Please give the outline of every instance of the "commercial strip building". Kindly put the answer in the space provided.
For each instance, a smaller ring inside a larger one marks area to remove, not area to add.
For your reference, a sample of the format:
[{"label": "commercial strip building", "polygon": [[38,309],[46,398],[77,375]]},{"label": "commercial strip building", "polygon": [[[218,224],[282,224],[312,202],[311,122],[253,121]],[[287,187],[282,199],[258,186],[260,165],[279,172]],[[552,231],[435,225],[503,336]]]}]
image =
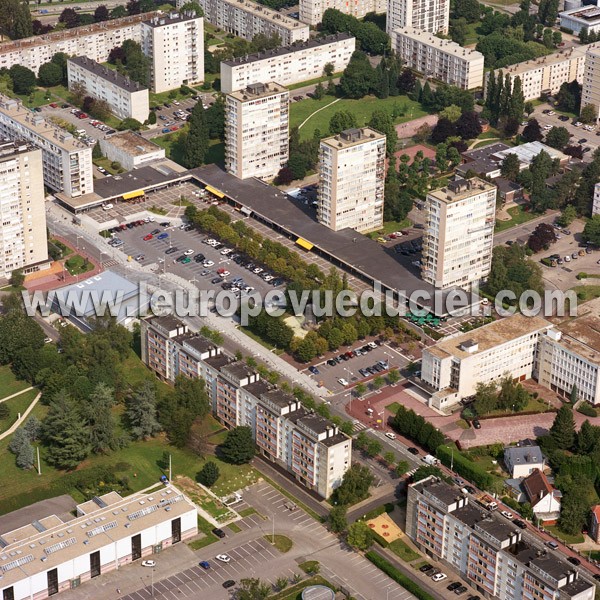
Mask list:
[{"label": "commercial strip building", "polygon": [[2,222],[0,229],[0,277],[9,278],[13,271],[19,269],[26,273],[49,266],[47,242],[45,200],[41,151],[33,146],[26,143],[13,142],[0,139],[0,211]]},{"label": "commercial strip building", "polygon": [[348,129],[341,134],[320,140],[319,159],[319,167],[320,179],[318,193],[317,217],[320,222],[335,231],[350,228],[360,232],[369,231],[379,228],[383,225],[383,215],[385,172],[386,136],[368,127],[357,129]]},{"label": "commercial strip building", "polygon": [[204,378],[215,418],[228,427],[250,426],[260,454],[290,472],[300,483],[324,498],[329,497],[335,488],[340,485],[344,474],[351,464],[351,438],[341,432],[335,424],[306,408],[293,396],[264,381],[257,372],[241,361],[237,361],[224,353],[222,349],[200,335],[191,333],[184,323],[173,317],[150,317],[142,321],[141,335],[142,345],[142,360],[163,379],[172,381],[179,375]]},{"label": "commercial strip building", "polygon": [[423,237],[423,244],[421,274],[424,280],[441,289],[456,287],[467,289],[485,279],[490,272],[491,266],[497,190],[493,184],[478,178],[466,179],[456,177],[454,181],[450,181],[445,188],[428,192],[425,204],[425,233]]},{"label": "commercial strip building", "polygon": [[331,8],[360,19],[364,17],[367,13],[386,13],[386,0],[356,0],[349,2],[342,0],[300,0],[299,5],[299,17],[301,22],[314,26],[318,25],[322,20],[323,14],[327,8]]},{"label": "commercial strip building", "polygon": [[560,27],[570,29],[575,35],[579,35],[580,32],[585,29],[590,33],[597,33],[600,29],[600,8],[596,5],[583,6],[581,1],[579,7],[571,8],[559,13]]},{"label": "commercial strip building", "polygon": [[386,31],[392,40],[392,47],[395,47],[394,38],[397,29],[413,29],[434,34],[441,33],[447,35],[449,28],[450,0],[387,0],[387,8]]},{"label": "commercial strip building", "polygon": [[197,17],[195,13],[178,14],[174,12],[167,15],[156,16],[141,23],[141,44],[143,52],[150,60],[150,86],[153,92],[158,93],[178,88],[183,84],[188,85],[202,82],[204,78],[204,22],[202,17]]},{"label": "commercial strip building", "polygon": [[150,140],[145,138],[139,134],[131,131],[121,131],[100,139],[99,142],[102,154],[111,161],[118,161],[127,172],[139,168],[150,162],[156,161],[165,158],[165,149]]},{"label": "commercial strip building", "polygon": [[549,550],[541,540],[527,531],[520,530],[509,520],[476,504],[472,496],[463,493],[458,487],[431,476],[408,487],[406,518],[406,533],[419,549],[459,572],[462,578],[477,589],[482,595],[507,600],[594,600],[595,584],[581,576],[580,572],[560,554]]},{"label": "commercial strip building", "polygon": [[115,47],[122,45],[124,41],[129,39],[141,43],[141,22],[152,18],[161,12],[149,12],[98,23],[63,30],[13,41],[0,43],[0,68],[9,68],[17,64],[27,67],[37,74],[40,66],[50,60],[56,52],[63,52],[70,56],[83,56],[100,63],[107,61],[111,50]]},{"label": "commercial strip building", "polygon": [[577,46],[548,55],[513,65],[494,71],[497,79],[501,72],[503,76],[509,75],[513,85],[516,77],[520,77],[525,101],[537,99],[543,94],[556,94],[563,83],[567,83],[574,80],[583,81],[586,58],[586,53],[591,49],[600,48],[600,42],[587,45]]},{"label": "commercial strip building", "polygon": [[426,76],[466,90],[483,87],[484,57],[479,51],[466,48],[450,40],[442,39],[428,32],[410,27],[394,29],[392,33],[392,45],[398,57],[402,59],[406,66]]},{"label": "commercial strip building", "polygon": [[49,188],[58,192],[63,192],[68,197],[76,197],[93,192],[92,149],[78,140],[70,133],[45,120],[42,116],[25,108],[19,100],[9,98],[0,94],[0,139],[29,142],[42,151],[42,159],[44,184]]},{"label": "commercial strip building", "polygon": [[[281,39],[282,45],[286,46],[298,41],[303,41],[309,39],[309,26],[304,24],[281,13],[251,0],[200,0],[199,3],[204,12],[204,16],[210,24],[227,32],[250,41],[256,34],[263,34],[269,37],[277,34]],[[177,0],[177,7],[185,5],[185,0]]]},{"label": "commercial strip building", "polygon": [[325,65],[329,63],[333,65],[333,72],[339,72],[345,69],[356,47],[355,38],[345,32],[320,38],[314,38],[288,46],[282,47],[220,62],[221,93],[229,93],[243,89],[252,84],[265,81],[274,81],[283,86],[287,86],[321,77]]},{"label": "commercial strip building", "polygon": [[86,96],[106,102],[112,113],[120,119],[133,118],[142,123],[148,119],[149,111],[149,98],[148,89],[122,75],[117,71],[106,67],[84,56],[80,56],[67,59],[68,84],[71,91],[76,84],[84,86]]},{"label": "commercial strip building", "polygon": [[225,101],[225,167],[227,172],[241,179],[254,177],[267,181],[272,180],[287,162],[289,155],[289,91],[277,83],[256,83],[247,86],[245,89],[227,94]]},{"label": "commercial strip building", "polygon": [[149,494],[137,493],[124,498],[114,491],[92,499],[77,506],[77,517],[64,521],[56,515],[47,516],[13,531],[3,532],[0,538],[0,596],[5,600],[21,600],[46,597],[78,587],[86,581],[166,549],[197,534],[197,508],[176,489],[168,485],[162,489]]}]

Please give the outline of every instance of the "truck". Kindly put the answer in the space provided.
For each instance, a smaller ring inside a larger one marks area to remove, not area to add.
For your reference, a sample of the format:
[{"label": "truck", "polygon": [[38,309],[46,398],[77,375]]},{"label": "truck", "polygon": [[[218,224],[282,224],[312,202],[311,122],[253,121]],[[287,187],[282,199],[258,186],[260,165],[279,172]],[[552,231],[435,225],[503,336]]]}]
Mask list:
[{"label": "truck", "polygon": [[432,466],[436,466],[439,464],[439,460],[433,456],[429,454],[425,456],[422,459],[426,464]]},{"label": "truck", "polygon": [[493,498],[487,494],[483,494],[477,497],[478,503],[488,510],[493,511],[497,510],[498,506],[497,502]]}]

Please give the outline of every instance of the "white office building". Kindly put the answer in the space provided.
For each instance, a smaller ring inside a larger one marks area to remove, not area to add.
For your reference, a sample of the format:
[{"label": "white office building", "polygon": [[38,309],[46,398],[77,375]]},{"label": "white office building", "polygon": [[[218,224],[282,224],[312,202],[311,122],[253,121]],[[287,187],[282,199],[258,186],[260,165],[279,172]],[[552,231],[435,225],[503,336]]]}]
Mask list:
[{"label": "white office building", "polygon": [[150,60],[150,86],[153,92],[158,93],[178,88],[183,84],[189,85],[202,82],[204,78],[204,22],[202,17],[197,17],[195,13],[187,14],[171,13],[167,15],[157,16],[141,24],[141,44],[143,52]]},{"label": "white office building", "polygon": [[571,8],[559,13],[560,27],[572,30],[576,36],[584,29],[591,33],[596,33],[600,31],[600,8],[595,5],[582,6],[580,1],[580,6],[575,8]]},{"label": "white office building", "polygon": [[439,33],[447,34],[449,29],[450,0],[387,0],[387,11],[386,30],[392,41],[392,48],[395,44],[394,36],[397,29],[414,29],[433,34]]},{"label": "white office building", "polygon": [[243,89],[251,84],[262,81],[277,81],[280,85],[287,86],[321,77],[325,65],[332,64],[334,74],[343,71],[348,64],[356,47],[355,38],[346,33],[316,38],[295,44],[220,62],[221,92],[228,93]]},{"label": "white office building", "polygon": [[385,13],[387,8],[387,0],[356,0],[349,2],[342,0],[300,0],[299,5],[299,17],[301,22],[314,26],[318,25],[322,21],[323,13],[330,8],[360,19],[364,17],[367,13]]},{"label": "white office building", "polygon": [[141,41],[141,22],[160,13],[150,12],[54,32],[48,34],[6,42],[0,43],[0,68],[9,68],[17,64],[27,67],[37,74],[40,66],[51,60],[55,53],[62,52],[70,56],[84,56],[99,63],[106,62],[112,49],[123,44],[125,40]]},{"label": "white office building", "polygon": [[[298,41],[308,40],[310,35],[308,26],[279,12],[250,0],[198,0],[204,12],[204,18],[212,25],[227,32],[250,41],[256,34],[263,34],[267,36],[278,35],[281,39],[282,45],[286,46]],[[177,6],[179,7],[185,4],[185,0],[177,0]]]},{"label": "white office building", "polygon": [[398,57],[402,59],[406,66],[426,76],[467,90],[483,86],[484,56],[479,52],[466,48],[449,40],[441,39],[430,33],[415,28],[399,28],[393,31],[393,47]]},{"label": "white office building", "polygon": [[431,395],[430,404],[437,409],[448,409],[462,399],[475,394],[477,383],[499,382],[502,377],[508,373],[515,380],[528,380],[534,375],[539,336],[552,327],[551,323],[539,317],[528,317],[518,314],[509,318],[496,321],[464,334],[459,334],[445,339],[435,345],[423,350],[421,378],[430,388]]},{"label": "white office building", "polygon": [[383,223],[383,215],[385,172],[386,136],[370,128],[366,127],[359,129],[349,129],[338,135],[321,140],[319,158],[320,182],[318,192],[317,219],[323,224],[335,231],[348,228],[361,232],[370,231],[381,227]]},{"label": "white office building", "polygon": [[47,516],[0,536],[0,596],[5,600],[30,600],[34,598],[44,598],[85,585],[85,582],[138,560],[157,554],[197,534],[197,508],[174,487],[167,486],[149,494],[137,493],[124,498],[113,491],[77,506],[77,516],[64,521],[56,515]]},{"label": "white office building", "polygon": [[20,101],[0,95],[0,137],[16,141],[25,140],[42,150],[43,176],[45,185],[54,191],[63,192],[71,198],[93,192],[92,149],[75,138],[68,132],[47,121],[38,113],[32,112],[23,106]]},{"label": "white office building", "polygon": [[44,185],[42,171],[42,154],[40,150],[28,144],[24,143],[0,140],[0,210],[2,221],[0,228],[0,277],[9,278],[13,270],[21,269],[24,273],[48,267],[48,258]]},{"label": "white office building", "polygon": [[445,187],[428,193],[425,205],[425,214],[426,222],[423,243],[421,274],[424,280],[440,289],[458,288],[467,289],[485,279],[491,269],[497,186],[478,178],[467,179],[457,178]]},{"label": "white office building", "polygon": [[497,79],[500,73],[504,77],[507,73],[510,77],[513,85],[516,77],[520,77],[525,101],[538,99],[542,94],[557,94],[562,84],[576,80],[583,83],[586,58],[586,53],[591,50],[600,48],[600,43],[596,42],[588,45],[576,46],[548,55],[513,65],[494,71]]},{"label": "white office building", "polygon": [[113,114],[120,119],[133,118],[142,123],[148,119],[149,111],[149,98],[148,89],[122,75],[115,70],[106,67],[86,57],[72,57],[67,60],[68,82],[70,90],[77,84],[81,84],[85,89],[87,95],[95,99],[106,102]]},{"label": "white office building", "polygon": [[165,158],[165,149],[152,141],[133,131],[122,131],[104,137],[99,140],[100,148],[103,155],[111,161],[118,161],[127,172],[142,167],[151,162],[163,159]]},{"label": "white office building", "polygon": [[286,88],[276,83],[256,83],[248,86],[243,90],[227,94],[225,110],[225,170],[241,179],[255,177],[268,181],[272,180],[287,162],[289,155],[289,93]]}]

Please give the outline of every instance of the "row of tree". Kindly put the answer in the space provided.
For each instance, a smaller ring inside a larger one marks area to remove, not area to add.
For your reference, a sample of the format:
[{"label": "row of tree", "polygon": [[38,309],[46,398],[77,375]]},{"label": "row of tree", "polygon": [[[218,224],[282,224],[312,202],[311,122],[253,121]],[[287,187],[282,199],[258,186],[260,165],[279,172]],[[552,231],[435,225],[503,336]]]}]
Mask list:
[{"label": "row of tree", "polygon": [[486,91],[484,116],[489,119],[492,126],[499,126],[512,135],[516,134],[524,113],[525,105],[521,79],[519,76],[512,78],[508,73],[504,76],[501,70],[497,75],[492,71],[489,75]]},{"label": "row of tree", "polygon": [[361,50],[372,55],[385,55],[389,49],[390,43],[389,36],[376,25],[372,22],[366,21],[362,21],[350,15],[343,13],[336,9],[329,8],[324,11],[320,26],[320,30],[328,34],[343,33],[349,33],[355,37]]},{"label": "row of tree", "polygon": [[479,382],[476,387],[475,401],[473,405],[473,409],[478,416],[483,416],[497,410],[518,412],[524,409],[527,405],[529,401],[529,394],[521,384],[514,381],[511,375],[507,373],[502,378],[499,383],[493,382],[485,383]]}]

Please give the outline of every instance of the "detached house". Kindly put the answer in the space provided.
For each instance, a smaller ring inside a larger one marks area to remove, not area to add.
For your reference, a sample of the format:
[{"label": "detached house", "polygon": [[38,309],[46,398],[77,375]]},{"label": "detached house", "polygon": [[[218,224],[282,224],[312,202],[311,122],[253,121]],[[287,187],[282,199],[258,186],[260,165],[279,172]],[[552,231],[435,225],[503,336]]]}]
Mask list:
[{"label": "detached house", "polygon": [[545,474],[540,470],[536,470],[523,480],[522,487],[532,507],[534,515],[546,525],[551,525],[556,523],[560,516],[561,502],[561,493],[550,484]]}]

